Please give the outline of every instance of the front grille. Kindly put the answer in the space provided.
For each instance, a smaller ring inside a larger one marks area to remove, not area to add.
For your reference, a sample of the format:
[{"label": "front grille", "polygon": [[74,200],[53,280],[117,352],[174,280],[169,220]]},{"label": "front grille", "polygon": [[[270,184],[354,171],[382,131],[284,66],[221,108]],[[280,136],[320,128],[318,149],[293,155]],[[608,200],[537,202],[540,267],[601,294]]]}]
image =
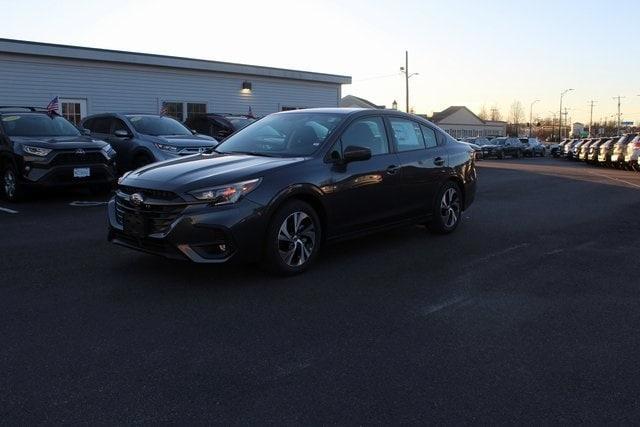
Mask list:
[{"label": "front grille", "polygon": [[63,165],[79,165],[102,164],[106,163],[107,161],[104,155],[98,151],[93,152],[85,152],[81,154],[74,152],[63,152],[56,155],[51,161],[50,165],[54,166]]},{"label": "front grille", "polygon": [[187,155],[199,154],[211,149],[213,147],[186,147],[179,151],[178,154],[186,156]]},{"label": "front grille", "polygon": [[163,190],[150,189],[127,186],[121,185],[119,187],[119,191],[125,194],[130,195],[136,193],[142,194],[146,198],[158,199],[164,201],[177,202],[181,202],[184,200],[175,193],[169,191]]},{"label": "front grille", "polygon": [[[119,224],[124,225],[124,218],[126,214],[143,220],[146,234],[166,233],[170,226],[178,217],[186,207],[186,204],[174,203],[168,203],[157,200],[146,200],[137,206],[132,204],[127,195],[121,191],[117,191],[115,200],[116,218]],[[146,190],[146,192],[153,191],[157,190]]]}]

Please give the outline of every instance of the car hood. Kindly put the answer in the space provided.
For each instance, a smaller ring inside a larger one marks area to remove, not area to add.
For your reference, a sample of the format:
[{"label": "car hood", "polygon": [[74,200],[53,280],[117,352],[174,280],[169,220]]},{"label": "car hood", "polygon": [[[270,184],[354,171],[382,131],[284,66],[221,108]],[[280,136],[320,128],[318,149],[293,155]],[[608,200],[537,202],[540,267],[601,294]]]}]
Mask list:
[{"label": "car hood", "polygon": [[131,172],[122,180],[121,184],[129,186],[178,192],[183,192],[192,190],[233,183],[260,177],[272,170],[297,163],[303,162],[307,158],[277,158],[238,154],[201,154],[152,164]]},{"label": "car hood", "polygon": [[154,143],[165,144],[181,148],[192,147],[204,147],[208,146],[215,147],[218,143],[214,138],[204,135],[174,135],[160,136],[144,135],[148,140]]},{"label": "car hood", "polygon": [[60,150],[81,148],[86,149],[99,149],[107,145],[106,142],[87,136],[72,136],[70,137],[11,137],[11,140],[15,143],[19,144],[46,148]]}]

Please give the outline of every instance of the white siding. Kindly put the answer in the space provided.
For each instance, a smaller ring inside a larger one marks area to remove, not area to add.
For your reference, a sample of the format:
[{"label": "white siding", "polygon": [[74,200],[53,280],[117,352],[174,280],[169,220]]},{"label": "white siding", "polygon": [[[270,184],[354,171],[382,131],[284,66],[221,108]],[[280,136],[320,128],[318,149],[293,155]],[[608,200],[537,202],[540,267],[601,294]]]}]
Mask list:
[{"label": "white siding", "polygon": [[[261,77],[159,67],[64,59],[51,57],[41,57],[0,53],[0,105],[22,105],[45,106],[54,97],[87,99],[88,114],[107,112],[127,112],[158,113],[161,101],[191,101],[208,103],[208,112],[246,113],[251,105],[253,113],[260,116],[280,110],[282,106],[301,107],[337,107],[340,99],[340,84],[324,83],[278,78]],[[244,80],[252,82],[252,94],[241,94],[241,85]]]}]

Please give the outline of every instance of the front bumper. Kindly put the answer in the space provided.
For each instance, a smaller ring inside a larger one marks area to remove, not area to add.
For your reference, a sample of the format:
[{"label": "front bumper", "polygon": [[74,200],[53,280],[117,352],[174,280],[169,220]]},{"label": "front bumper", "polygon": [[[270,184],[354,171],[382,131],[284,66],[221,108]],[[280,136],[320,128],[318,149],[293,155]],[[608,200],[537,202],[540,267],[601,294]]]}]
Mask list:
[{"label": "front bumper", "polygon": [[[161,229],[153,228],[142,234],[133,234],[126,230],[123,221],[121,205],[116,203],[117,195],[108,203],[108,219],[109,225],[108,240],[113,243],[133,249],[174,259],[189,260],[198,263],[226,263],[232,260],[254,261],[260,259],[262,252],[262,244],[267,225],[262,207],[246,198],[233,205],[217,207],[213,207],[207,204],[186,204],[181,212],[174,217]],[[138,211],[132,210],[131,214],[138,217],[144,217],[148,214],[143,207]]]},{"label": "front bumper", "polygon": [[[105,157],[99,150],[78,155],[74,153],[64,152],[55,153],[45,158],[39,158],[31,156],[26,156],[18,160],[17,165],[22,184],[33,187],[54,187],[113,183],[117,178],[115,159]],[[75,177],[73,172],[77,169],[84,169],[83,173],[88,170],[88,176]]]}]

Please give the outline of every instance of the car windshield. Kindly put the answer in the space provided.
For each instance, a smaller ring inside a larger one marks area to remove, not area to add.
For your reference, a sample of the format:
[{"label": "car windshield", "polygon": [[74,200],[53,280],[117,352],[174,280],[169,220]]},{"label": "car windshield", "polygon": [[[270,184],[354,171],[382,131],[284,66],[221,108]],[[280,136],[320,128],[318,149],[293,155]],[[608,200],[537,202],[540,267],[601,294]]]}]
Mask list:
[{"label": "car windshield", "polygon": [[321,113],[305,113],[297,112],[293,113],[274,114],[255,122],[230,137],[217,147],[216,151],[223,153],[245,153],[268,156],[287,157],[307,156],[315,152],[342,121],[346,115],[341,114]]},{"label": "car windshield", "polygon": [[140,115],[129,115],[126,116],[137,132],[143,134],[155,136],[166,135],[192,135],[192,132],[179,122],[172,118],[164,116]]},{"label": "car windshield", "polygon": [[5,132],[9,136],[38,137],[49,137],[76,136],[80,135],[79,130],[67,120],[58,115],[36,114],[13,114],[9,115],[3,115],[1,119],[2,126]]}]

